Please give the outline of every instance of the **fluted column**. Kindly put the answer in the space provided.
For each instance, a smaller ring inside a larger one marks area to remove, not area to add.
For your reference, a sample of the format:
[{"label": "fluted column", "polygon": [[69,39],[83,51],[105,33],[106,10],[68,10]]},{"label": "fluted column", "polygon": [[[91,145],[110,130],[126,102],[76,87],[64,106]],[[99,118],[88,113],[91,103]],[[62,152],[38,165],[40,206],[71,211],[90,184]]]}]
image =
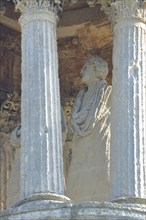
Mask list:
[{"label": "fluted column", "polygon": [[111,184],[111,199],[114,200],[122,197],[127,198],[146,198],[146,16],[144,8],[144,2],[135,0],[119,0],[111,4],[110,15],[114,26],[113,29],[113,68],[112,101],[111,137],[111,174],[110,178]]},{"label": "fluted column", "polygon": [[22,29],[22,101],[21,106],[22,112],[21,125],[22,123],[21,138],[21,173],[20,190],[21,200],[30,197],[41,196],[52,200],[61,200],[66,197],[60,196],[64,194],[64,181],[63,168],[62,147],[61,128],[60,105],[59,83],[58,74],[58,64],[56,40],[56,13],[62,5],[63,1],[35,0],[22,0],[20,1],[15,1],[17,7],[22,13],[19,21]]}]

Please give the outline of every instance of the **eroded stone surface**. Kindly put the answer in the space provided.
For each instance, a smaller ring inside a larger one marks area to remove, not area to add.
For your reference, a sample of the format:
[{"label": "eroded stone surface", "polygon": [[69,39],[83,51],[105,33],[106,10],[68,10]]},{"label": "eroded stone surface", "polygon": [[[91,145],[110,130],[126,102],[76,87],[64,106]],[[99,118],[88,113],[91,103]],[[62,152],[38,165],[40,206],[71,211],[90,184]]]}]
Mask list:
[{"label": "eroded stone surface", "polygon": [[117,1],[119,2],[113,3],[113,7],[117,15],[115,18],[114,34],[113,47],[113,85],[112,106],[111,129],[112,136],[111,137],[111,199],[117,199],[120,197],[135,197],[146,198],[146,86],[146,76],[145,78],[146,70],[146,25],[143,16],[143,8],[140,10],[139,6],[137,1],[125,1],[124,6],[122,1]]},{"label": "eroded stone surface", "polygon": [[3,132],[0,132],[0,209],[2,210],[7,208],[7,183],[10,177],[12,167],[13,163],[15,150],[14,147],[11,146],[10,141],[10,134],[7,134]]},{"label": "eroded stone surface", "polygon": [[110,138],[110,120],[111,98],[111,87],[105,80],[108,73],[108,66],[107,62],[98,56],[90,56],[86,61],[81,70],[82,80],[86,85],[86,88],[82,89],[77,96],[71,114],[68,131],[73,137],[70,146],[72,150],[72,157],[67,179],[67,184],[66,195],[70,198],[75,201],[108,201],[109,197],[109,172]]},{"label": "eroded stone surface", "polygon": [[0,213],[0,216],[2,220],[21,220],[19,219],[28,220],[47,220],[45,219],[54,220],[108,220],[145,220],[146,214],[146,206],[142,204],[129,204],[123,205],[125,204],[111,203],[110,202],[104,203],[93,202],[85,203],[71,203],[73,202],[65,203],[61,203],[49,201],[38,201],[34,202],[28,203],[22,205],[22,206],[4,211]]}]

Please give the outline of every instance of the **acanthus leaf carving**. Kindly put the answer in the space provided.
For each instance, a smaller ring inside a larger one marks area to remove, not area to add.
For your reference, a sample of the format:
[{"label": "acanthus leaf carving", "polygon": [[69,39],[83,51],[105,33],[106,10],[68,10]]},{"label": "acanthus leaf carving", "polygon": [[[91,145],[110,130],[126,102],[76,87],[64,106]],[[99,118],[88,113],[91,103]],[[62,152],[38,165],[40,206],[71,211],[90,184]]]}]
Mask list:
[{"label": "acanthus leaf carving", "polygon": [[37,10],[42,11],[51,11],[57,14],[59,12],[57,11],[62,11],[64,2],[64,0],[13,0],[13,1],[16,6],[16,10],[18,10],[22,13],[25,13],[36,12]]},{"label": "acanthus leaf carving", "polygon": [[109,19],[112,23],[114,25],[119,21],[123,20],[124,19],[128,20],[132,18],[141,19],[139,20],[146,21],[146,1],[144,0],[113,0],[115,1],[109,0],[99,0],[99,2],[102,6],[102,10],[109,16]]}]

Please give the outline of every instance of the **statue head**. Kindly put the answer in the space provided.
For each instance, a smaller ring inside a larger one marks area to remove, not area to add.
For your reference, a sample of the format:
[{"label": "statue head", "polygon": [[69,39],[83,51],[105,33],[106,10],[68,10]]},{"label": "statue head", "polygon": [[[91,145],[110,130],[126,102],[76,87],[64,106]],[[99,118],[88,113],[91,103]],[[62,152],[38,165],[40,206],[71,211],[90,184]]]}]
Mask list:
[{"label": "statue head", "polygon": [[107,77],[108,73],[108,64],[104,59],[97,55],[96,56],[92,56],[88,58],[87,57],[86,64],[94,66],[93,67],[97,78],[101,79],[105,79]]},{"label": "statue head", "polygon": [[100,79],[102,80],[106,78],[108,74],[108,63],[103,59],[99,56],[97,55],[92,56],[88,57],[81,71],[82,79],[83,82],[86,83],[87,83],[88,79],[89,81],[93,80]]}]

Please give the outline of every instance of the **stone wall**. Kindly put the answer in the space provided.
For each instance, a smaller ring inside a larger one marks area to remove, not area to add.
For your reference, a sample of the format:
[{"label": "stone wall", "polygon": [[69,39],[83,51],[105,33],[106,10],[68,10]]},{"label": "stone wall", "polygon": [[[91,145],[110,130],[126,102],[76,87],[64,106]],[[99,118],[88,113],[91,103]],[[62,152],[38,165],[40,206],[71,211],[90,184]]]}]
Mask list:
[{"label": "stone wall", "polygon": [[21,40],[21,35],[18,33],[9,29],[2,25],[0,25],[0,65],[1,63],[0,70],[0,92],[2,91],[8,93],[10,93],[14,91],[20,92],[21,72],[21,49],[20,45],[21,43],[20,38]]}]

